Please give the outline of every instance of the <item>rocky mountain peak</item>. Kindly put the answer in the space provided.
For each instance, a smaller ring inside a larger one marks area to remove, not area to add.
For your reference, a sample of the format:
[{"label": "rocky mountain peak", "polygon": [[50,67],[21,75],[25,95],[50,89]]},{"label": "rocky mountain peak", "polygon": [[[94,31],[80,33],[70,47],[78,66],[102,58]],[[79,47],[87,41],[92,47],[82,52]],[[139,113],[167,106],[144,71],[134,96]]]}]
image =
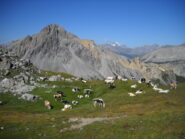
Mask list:
[{"label": "rocky mountain peak", "polygon": [[41,30],[41,32],[48,33],[52,33],[50,32],[57,31],[66,32],[64,28],[56,24],[50,24],[48,25]]}]

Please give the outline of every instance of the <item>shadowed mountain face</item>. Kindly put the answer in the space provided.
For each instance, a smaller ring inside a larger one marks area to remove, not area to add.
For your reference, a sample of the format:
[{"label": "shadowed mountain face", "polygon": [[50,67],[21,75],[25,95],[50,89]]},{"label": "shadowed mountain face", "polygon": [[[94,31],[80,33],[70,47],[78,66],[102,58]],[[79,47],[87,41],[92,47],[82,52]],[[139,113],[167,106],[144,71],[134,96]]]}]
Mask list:
[{"label": "shadowed mountain face", "polygon": [[55,24],[51,24],[44,28],[37,34],[12,42],[9,46],[9,48],[21,57],[25,59],[30,59],[34,65],[41,69],[70,73],[70,74],[82,77],[89,79],[93,78],[96,79],[101,79],[108,76],[120,75],[129,78],[132,76],[136,76],[134,77],[139,78],[143,75],[138,71],[125,66],[125,64],[129,64],[130,60],[123,56],[119,56],[108,50],[102,46],[98,46],[91,40],[82,40],[72,34],[68,32],[63,28]]}]

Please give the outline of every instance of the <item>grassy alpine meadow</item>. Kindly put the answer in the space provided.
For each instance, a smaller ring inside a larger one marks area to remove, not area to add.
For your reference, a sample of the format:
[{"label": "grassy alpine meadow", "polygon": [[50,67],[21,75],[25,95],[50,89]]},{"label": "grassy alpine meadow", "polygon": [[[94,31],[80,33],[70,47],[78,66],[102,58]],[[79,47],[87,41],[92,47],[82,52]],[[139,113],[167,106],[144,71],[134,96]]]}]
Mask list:
[{"label": "grassy alpine meadow", "polygon": [[[147,87],[146,84],[139,84],[135,81],[125,81],[127,82],[115,81],[116,88],[112,89],[108,88],[106,84],[102,81],[88,81],[87,83],[83,83],[80,81],[67,82],[63,81],[51,82],[39,82],[41,83],[45,83],[51,86],[56,84],[57,88],[36,88],[29,94],[34,94],[40,96],[41,99],[31,102],[19,99],[19,96],[14,96],[10,94],[0,94],[0,99],[3,103],[0,107],[0,139],[26,139],[24,138],[32,139],[44,138],[65,139],[110,139],[126,139],[130,138],[137,139],[185,139],[185,84],[179,84],[176,90],[170,90],[170,93],[166,94],[161,94],[155,91],[153,91],[151,87]],[[73,100],[77,100],[79,104],[75,106],[70,110],[63,112],[60,110],[65,106],[59,101],[55,101],[53,96],[58,90],[63,91],[65,96],[64,99],[70,102]],[[113,118],[109,120],[96,121],[86,125],[82,128],[78,128],[61,132],[64,129],[70,129],[71,126],[79,124],[79,121],[70,121],[69,118],[96,118],[99,117]],[[105,108],[93,107],[93,98],[102,98],[105,102],[106,106]],[[77,98],[77,95],[83,95],[83,89],[87,89],[91,88],[93,91],[89,98]],[[134,97],[129,97],[128,92],[134,92],[142,88],[146,92],[143,94],[139,94]],[[44,100],[49,100],[54,108],[49,111],[44,105]],[[72,92],[73,87],[80,87],[80,92],[76,93]],[[135,89],[129,87],[135,83],[139,86]],[[169,87],[162,87],[166,89]]]}]

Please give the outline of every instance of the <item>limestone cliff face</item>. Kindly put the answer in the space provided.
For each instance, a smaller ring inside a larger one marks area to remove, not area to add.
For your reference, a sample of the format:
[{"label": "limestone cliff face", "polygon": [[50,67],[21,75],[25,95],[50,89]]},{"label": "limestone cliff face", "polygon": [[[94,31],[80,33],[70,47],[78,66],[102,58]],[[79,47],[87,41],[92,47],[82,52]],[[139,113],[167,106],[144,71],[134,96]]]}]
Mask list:
[{"label": "limestone cliff face", "polygon": [[9,49],[17,54],[21,57],[30,59],[34,65],[41,69],[44,69],[54,71],[65,72],[71,74],[89,79],[93,78],[94,79],[102,79],[108,76],[112,76],[119,75],[129,78],[132,76],[134,76],[139,79],[143,75],[138,71],[126,66],[120,63],[128,63],[129,59],[123,56],[119,56],[108,50],[102,46],[98,46],[91,40],[84,40],[80,39],[76,36],[66,31],[64,28],[54,24],[51,24],[44,28],[37,34],[32,35],[27,37],[13,42],[9,45]]}]

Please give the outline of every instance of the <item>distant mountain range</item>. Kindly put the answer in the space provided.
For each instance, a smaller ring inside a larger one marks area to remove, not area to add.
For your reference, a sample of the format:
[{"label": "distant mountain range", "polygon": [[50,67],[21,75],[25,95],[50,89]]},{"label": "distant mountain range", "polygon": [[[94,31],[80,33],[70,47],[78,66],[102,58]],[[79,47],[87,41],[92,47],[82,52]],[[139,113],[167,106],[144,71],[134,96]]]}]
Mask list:
[{"label": "distant mountain range", "polygon": [[[24,59],[30,59],[34,65],[40,69],[50,70],[53,71],[64,72],[87,79],[103,79],[109,76],[121,76],[130,79],[134,76],[137,80],[144,76],[147,80],[148,79],[157,81],[163,84],[167,84],[176,81],[176,74],[179,76],[185,76],[182,71],[185,71],[182,66],[178,72],[173,66],[169,67],[169,65],[154,63],[152,59],[159,56],[155,54],[152,58],[147,56],[146,52],[147,53],[154,51],[161,50],[161,46],[156,45],[150,46],[152,47],[146,46],[132,49],[122,45],[116,42],[109,42],[104,45],[96,45],[93,40],[84,40],[79,38],[71,33],[67,32],[64,28],[60,26],[55,24],[51,24],[42,29],[39,33],[25,37],[25,38],[14,41],[8,45],[8,49],[16,54],[20,57]],[[133,59],[127,57],[137,57]],[[167,76],[169,78],[163,78]],[[167,47],[164,48],[168,49]]]},{"label": "distant mountain range", "polygon": [[123,45],[117,42],[109,42],[111,41],[104,43],[106,44],[101,44],[106,47],[107,47],[114,52],[120,55],[126,56],[130,58],[132,58],[144,55],[145,54],[153,51],[158,49],[162,47],[162,46],[156,44],[152,45],[141,46],[141,47],[130,48],[125,45]]}]

